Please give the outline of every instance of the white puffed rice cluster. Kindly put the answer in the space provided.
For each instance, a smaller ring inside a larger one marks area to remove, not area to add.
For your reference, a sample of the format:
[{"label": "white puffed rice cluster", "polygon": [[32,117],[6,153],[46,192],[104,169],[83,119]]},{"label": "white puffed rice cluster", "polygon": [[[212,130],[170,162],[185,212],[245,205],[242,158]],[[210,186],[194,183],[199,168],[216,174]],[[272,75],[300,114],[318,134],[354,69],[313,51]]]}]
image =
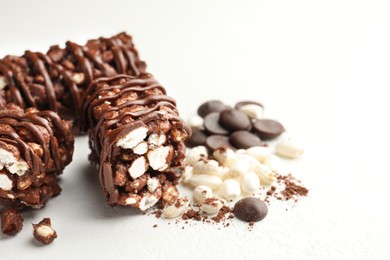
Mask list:
[{"label": "white puffed rice cluster", "polygon": [[280,140],[276,145],[275,150],[276,155],[271,152],[270,148],[260,146],[234,151],[228,148],[221,148],[216,150],[209,154],[207,148],[203,146],[198,146],[188,150],[187,156],[184,161],[185,167],[182,182],[192,188],[194,200],[200,205],[207,199],[220,198],[223,205],[225,200],[230,201],[234,200],[240,197],[246,197],[251,196],[263,186],[267,186],[276,181],[276,173],[282,168],[282,163],[279,157],[296,158],[300,156],[304,151],[303,145],[294,139],[289,138]]}]

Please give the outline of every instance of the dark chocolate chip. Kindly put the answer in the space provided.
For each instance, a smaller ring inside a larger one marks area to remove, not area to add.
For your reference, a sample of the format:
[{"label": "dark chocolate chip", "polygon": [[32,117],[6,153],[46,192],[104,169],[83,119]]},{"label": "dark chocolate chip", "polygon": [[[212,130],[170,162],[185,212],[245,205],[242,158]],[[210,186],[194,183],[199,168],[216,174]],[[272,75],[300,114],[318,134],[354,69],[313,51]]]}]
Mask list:
[{"label": "dark chocolate chip", "polygon": [[207,136],[205,132],[201,130],[197,129],[194,129],[190,138],[188,138],[185,142],[186,146],[191,148],[194,147],[201,145],[205,145],[206,140]]},{"label": "dark chocolate chip", "polygon": [[228,109],[230,110],[225,110],[222,112],[220,114],[219,122],[224,128],[235,131],[236,130],[246,130],[251,127],[251,123],[249,117],[244,113],[238,110],[234,109]]},{"label": "dark chocolate chip", "polygon": [[227,135],[229,132],[219,124],[219,120],[220,114],[219,112],[214,112],[207,115],[204,120],[204,126],[208,133],[209,132],[211,134],[223,135]]},{"label": "dark chocolate chip", "polygon": [[253,134],[247,131],[237,131],[233,133],[232,133],[229,140],[232,145],[239,149],[245,149],[256,146],[261,146],[262,144],[260,138]]},{"label": "dark chocolate chip", "polygon": [[242,102],[238,102],[235,106],[235,109],[238,109],[245,105],[247,105],[251,104],[261,106],[264,110],[264,106],[260,103],[255,101],[240,101]]},{"label": "dark chocolate chip", "polygon": [[229,142],[229,137],[221,135],[212,135],[206,138],[206,147],[211,150],[213,151],[219,148],[226,147],[233,149],[232,148],[231,144]]},{"label": "dark chocolate chip", "polygon": [[262,139],[267,140],[273,139],[277,137],[285,131],[285,130],[282,124],[274,120],[268,119],[261,119],[257,121],[253,124],[253,126],[254,130],[258,136]]},{"label": "dark chocolate chip", "polygon": [[233,212],[236,217],[244,221],[248,222],[253,221],[255,222],[260,221],[265,218],[268,212],[268,208],[266,204],[261,200],[257,198],[252,197],[248,197],[240,200],[235,203],[234,207]]},{"label": "dark chocolate chip", "polygon": [[211,100],[204,103],[198,108],[198,112],[199,116],[203,117],[203,118],[207,116],[209,114],[213,112],[220,112],[226,109],[227,107],[225,104],[220,101],[216,100]]}]

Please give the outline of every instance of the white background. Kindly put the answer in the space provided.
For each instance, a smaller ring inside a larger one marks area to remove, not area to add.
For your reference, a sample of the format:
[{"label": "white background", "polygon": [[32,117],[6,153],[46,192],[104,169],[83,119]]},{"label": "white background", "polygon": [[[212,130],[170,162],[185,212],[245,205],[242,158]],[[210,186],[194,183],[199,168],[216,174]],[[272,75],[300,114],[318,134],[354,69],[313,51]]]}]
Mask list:
[{"label": "white background", "polygon": [[[389,98],[388,90],[390,83],[390,7],[388,1],[331,0],[325,1],[279,1],[70,1],[11,1],[1,0],[0,5],[0,57],[9,54],[22,54],[25,49],[44,51],[52,44],[73,40],[80,43],[102,35],[109,36],[124,30],[132,34],[141,56],[148,64],[148,68],[176,99],[183,116],[188,118],[204,100],[219,98],[231,104],[242,99],[254,99],[264,103],[267,116],[281,120],[290,132],[304,139],[308,145],[306,156],[295,162],[286,162],[292,171],[311,189],[309,197],[302,200],[293,208],[285,212],[286,204],[271,204],[268,217],[256,225],[251,233],[245,225],[236,221],[233,227],[218,230],[218,226],[208,225],[185,226],[184,230],[166,221],[140,215],[130,209],[111,208],[106,206],[97,181],[90,169],[86,158],[88,151],[86,138],[77,138],[74,161],[65,171],[62,182],[63,194],[51,201],[43,210],[28,212],[25,216],[24,229],[16,237],[0,237],[0,259],[91,259],[271,259],[390,259],[389,170]],[[51,217],[59,238],[48,247],[40,247],[33,241],[30,223],[47,216]]]}]

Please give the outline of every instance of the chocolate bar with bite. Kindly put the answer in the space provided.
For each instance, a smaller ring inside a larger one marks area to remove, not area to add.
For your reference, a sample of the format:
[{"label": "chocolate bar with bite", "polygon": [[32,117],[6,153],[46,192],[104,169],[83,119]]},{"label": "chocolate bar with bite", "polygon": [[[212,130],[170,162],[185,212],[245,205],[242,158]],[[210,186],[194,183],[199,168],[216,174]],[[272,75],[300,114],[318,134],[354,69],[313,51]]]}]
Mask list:
[{"label": "chocolate bar with bite", "polygon": [[174,99],[166,95],[165,89],[149,74],[143,74],[136,76],[119,75],[109,78],[102,78],[95,81],[88,87],[82,100],[84,106],[81,118],[82,126],[89,132],[91,152],[90,160],[98,165],[100,181],[110,205],[129,205],[144,210],[148,209],[160,201],[162,205],[173,203],[179,195],[175,184],[180,177],[180,171],[174,170],[179,166],[185,155],[185,149],[184,140],[190,135],[190,131],[179,116]]}]

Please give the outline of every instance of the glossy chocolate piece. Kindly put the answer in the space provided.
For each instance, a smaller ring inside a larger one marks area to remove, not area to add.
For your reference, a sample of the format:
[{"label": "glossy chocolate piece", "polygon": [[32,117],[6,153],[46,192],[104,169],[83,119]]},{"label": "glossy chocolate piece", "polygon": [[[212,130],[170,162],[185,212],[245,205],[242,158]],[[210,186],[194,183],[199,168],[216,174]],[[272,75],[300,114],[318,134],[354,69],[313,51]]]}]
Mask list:
[{"label": "glossy chocolate piece", "polygon": [[246,130],[251,128],[251,123],[249,117],[244,113],[238,110],[234,109],[230,109],[228,110],[224,110],[224,111],[220,113],[219,122],[220,125],[226,129],[233,131],[242,130]]},{"label": "glossy chocolate piece", "polygon": [[229,137],[221,135],[212,135],[206,138],[206,147],[212,151],[217,150],[215,149],[226,147],[224,148],[229,148],[234,149],[229,142]]},{"label": "glossy chocolate piece", "polygon": [[229,134],[229,131],[221,126],[219,123],[220,113],[218,112],[214,112],[207,115],[204,120],[204,127],[207,132],[212,135],[225,135]]},{"label": "glossy chocolate piece", "polygon": [[251,197],[246,197],[236,202],[236,203],[233,210],[234,215],[238,218],[244,221],[249,222],[253,221],[256,222],[260,221],[265,218],[268,212],[268,208],[266,204],[261,200],[257,198]]},{"label": "glossy chocolate piece", "polygon": [[237,131],[233,133],[232,133],[229,139],[230,143],[235,147],[239,149],[247,149],[251,147],[257,146],[261,146],[262,144],[261,140],[255,135],[247,131]]},{"label": "glossy chocolate piece", "polygon": [[277,121],[269,119],[260,119],[253,124],[253,128],[255,132],[261,139],[265,140],[269,140],[274,139],[283,133],[285,130],[282,124]]},{"label": "glossy chocolate piece", "polygon": [[202,145],[205,145],[207,137],[206,133],[202,130],[198,129],[194,129],[190,138],[187,139],[185,143],[187,147],[193,148],[194,147]]},{"label": "glossy chocolate piece", "polygon": [[198,115],[204,118],[205,117],[209,114],[215,112],[221,112],[228,108],[224,103],[218,100],[211,100],[202,104],[198,109]]}]

